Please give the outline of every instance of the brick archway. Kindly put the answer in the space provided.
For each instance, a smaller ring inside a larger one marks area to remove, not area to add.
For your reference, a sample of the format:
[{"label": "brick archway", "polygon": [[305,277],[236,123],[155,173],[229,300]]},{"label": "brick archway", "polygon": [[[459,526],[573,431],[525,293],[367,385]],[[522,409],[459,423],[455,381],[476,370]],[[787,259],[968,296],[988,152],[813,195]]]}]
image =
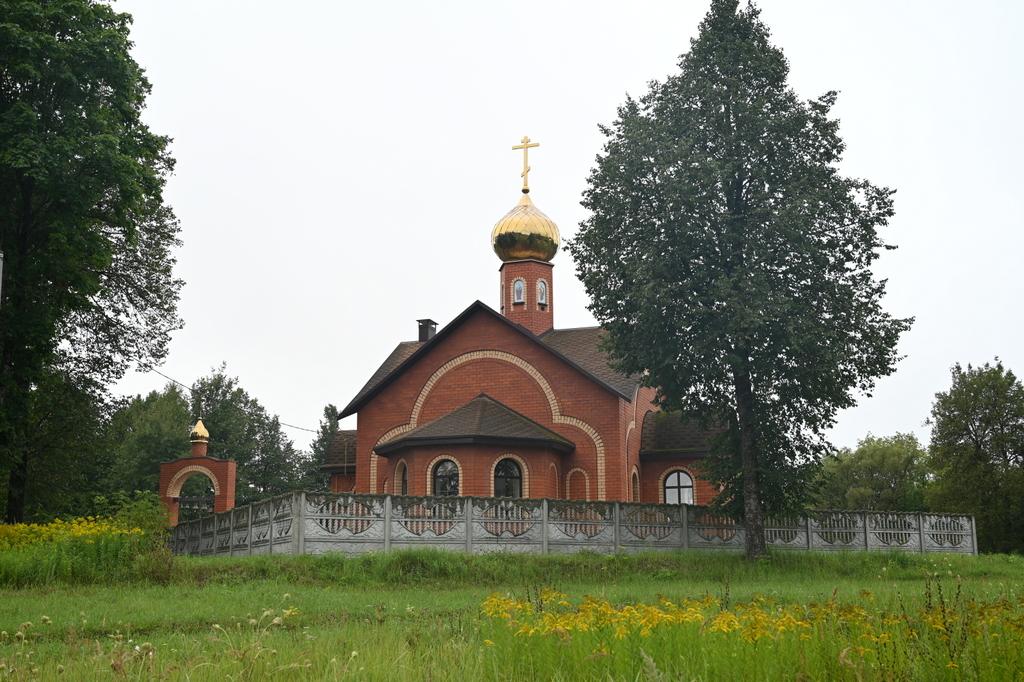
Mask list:
[{"label": "brick archway", "polygon": [[232,509],[235,505],[236,463],[232,460],[226,460],[205,456],[191,456],[160,464],[160,497],[168,512],[168,524],[174,527],[178,522],[180,492],[186,480],[196,475],[205,476],[212,482],[214,490],[214,512],[222,512]]}]

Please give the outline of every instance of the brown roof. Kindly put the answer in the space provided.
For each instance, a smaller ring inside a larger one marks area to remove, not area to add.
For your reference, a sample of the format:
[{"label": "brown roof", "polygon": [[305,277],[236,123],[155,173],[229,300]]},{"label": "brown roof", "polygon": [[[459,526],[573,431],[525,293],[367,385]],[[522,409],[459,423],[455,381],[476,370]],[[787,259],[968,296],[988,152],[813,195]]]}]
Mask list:
[{"label": "brown roof", "polygon": [[332,471],[354,472],[356,460],[356,430],[339,430],[328,448],[325,459],[325,463],[320,469]]},{"label": "brown roof", "polygon": [[350,404],[355,404],[372,391],[395,370],[400,366],[422,346],[424,342],[414,341],[406,341],[398,344],[398,345],[375,372],[352,400]]},{"label": "brown roof", "polygon": [[693,456],[704,456],[710,452],[710,438],[714,433],[702,429],[695,420],[685,418],[681,412],[672,412],[650,412],[645,415],[642,428],[640,450],[641,454],[687,454]]},{"label": "brown roof", "polygon": [[420,445],[457,445],[461,444],[522,445],[531,444],[550,447],[567,453],[576,447],[572,442],[488,396],[482,394],[465,405],[436,420],[412,430],[376,447],[377,454],[386,454],[408,447]]},{"label": "brown roof", "polygon": [[639,384],[638,378],[622,375],[610,366],[608,358],[598,346],[604,330],[599,327],[559,330],[552,330],[541,336],[535,335],[524,327],[512,322],[482,302],[476,301],[427,342],[412,341],[400,343],[357,394],[341,412],[339,416],[344,417],[356,413],[365,401],[399,375],[404,368],[414,363],[414,358],[447,336],[475,311],[481,310],[504,322],[511,328],[546,347],[549,351],[599,384],[631,401]]},{"label": "brown roof", "polygon": [[638,376],[628,376],[615,369],[611,364],[607,355],[600,346],[602,340],[606,332],[601,326],[558,330],[553,329],[540,336],[541,342],[568,358],[617,392],[631,400],[640,383]]}]

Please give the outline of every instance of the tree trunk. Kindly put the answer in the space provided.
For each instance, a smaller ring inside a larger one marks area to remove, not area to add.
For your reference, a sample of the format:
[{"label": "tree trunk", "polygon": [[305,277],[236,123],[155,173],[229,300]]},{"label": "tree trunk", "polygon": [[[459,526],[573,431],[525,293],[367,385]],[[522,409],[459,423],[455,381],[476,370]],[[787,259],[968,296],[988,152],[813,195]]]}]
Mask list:
[{"label": "tree trunk", "polygon": [[743,480],[745,541],[746,559],[757,559],[767,554],[763,510],[760,498],[759,470],[755,432],[755,408],[749,371],[745,366],[740,369],[734,369],[734,382],[738,421],[741,464]]},{"label": "tree trunk", "polygon": [[[9,524],[23,521],[28,479],[28,449],[23,438],[28,412],[28,396],[32,385],[31,370],[34,366],[30,340],[9,335],[0,339],[0,400],[4,421],[0,426],[0,456],[10,460],[5,518]],[[18,182],[20,190],[18,216],[14,229],[6,237],[17,253],[5,252],[3,316],[0,321],[24,319],[26,308],[36,304],[27,292],[29,286],[26,280],[25,265],[29,261],[30,237],[34,222],[32,207],[34,182],[20,174]]]},{"label": "tree trunk", "polygon": [[10,471],[8,483],[8,491],[5,518],[5,523],[21,523],[24,519],[25,501],[28,476],[28,450],[23,446],[19,448],[15,447],[16,459],[13,463]]}]

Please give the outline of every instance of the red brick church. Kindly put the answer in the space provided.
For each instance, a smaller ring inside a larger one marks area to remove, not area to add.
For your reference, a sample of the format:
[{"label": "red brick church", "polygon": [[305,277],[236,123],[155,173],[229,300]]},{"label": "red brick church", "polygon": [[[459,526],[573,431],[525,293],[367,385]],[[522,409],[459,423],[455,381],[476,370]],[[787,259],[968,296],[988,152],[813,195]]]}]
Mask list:
[{"label": "red brick church", "polygon": [[535,144],[524,138],[522,199],[493,227],[492,246],[499,259],[500,300],[496,310],[477,300],[439,331],[433,320],[418,320],[418,339],[400,342],[341,413],[342,418],[357,413],[357,431],[340,431],[323,468],[331,473],[330,486],[334,492],[488,496],[706,504],[715,490],[697,475],[699,460],[708,454],[707,436],[677,414],[659,412],[653,403],[654,389],[642,387],[638,378],[616,372],[600,348],[601,327],[558,329],[554,326],[555,298],[552,261],[561,242],[557,225],[534,205],[529,195],[527,152]]}]

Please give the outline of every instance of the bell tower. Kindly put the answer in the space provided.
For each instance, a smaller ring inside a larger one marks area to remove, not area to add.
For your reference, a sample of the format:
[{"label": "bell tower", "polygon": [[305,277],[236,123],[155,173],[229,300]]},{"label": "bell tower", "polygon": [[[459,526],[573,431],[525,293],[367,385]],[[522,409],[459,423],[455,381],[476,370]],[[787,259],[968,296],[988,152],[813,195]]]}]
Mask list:
[{"label": "bell tower", "polygon": [[528,160],[529,149],[538,147],[539,143],[531,142],[529,137],[523,137],[520,145],[513,146],[513,150],[523,150],[522,196],[518,204],[496,224],[491,235],[492,247],[502,262],[500,269],[500,312],[511,321],[539,335],[553,328],[553,266],[551,262],[560,244],[560,236],[556,224],[535,206],[531,200],[528,179],[530,168]]}]

